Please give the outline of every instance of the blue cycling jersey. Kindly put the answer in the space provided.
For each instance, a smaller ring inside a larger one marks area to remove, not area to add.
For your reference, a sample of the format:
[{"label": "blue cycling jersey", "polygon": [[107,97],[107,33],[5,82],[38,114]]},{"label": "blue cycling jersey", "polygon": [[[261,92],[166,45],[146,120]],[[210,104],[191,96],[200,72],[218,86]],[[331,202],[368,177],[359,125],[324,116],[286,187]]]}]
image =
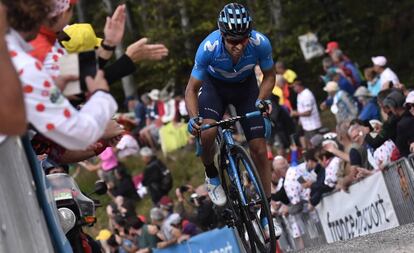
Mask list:
[{"label": "blue cycling jersey", "polygon": [[206,37],[199,47],[195,57],[195,63],[193,67],[191,75],[198,80],[204,80],[205,75],[208,73],[215,78],[228,82],[238,82],[244,80],[254,72],[255,65],[258,64],[263,71],[269,70],[273,67],[272,48],[270,42],[266,36],[254,30],[251,33],[248,44],[245,49],[238,63],[234,65],[231,56],[225,48],[223,38],[219,30],[216,30]]}]

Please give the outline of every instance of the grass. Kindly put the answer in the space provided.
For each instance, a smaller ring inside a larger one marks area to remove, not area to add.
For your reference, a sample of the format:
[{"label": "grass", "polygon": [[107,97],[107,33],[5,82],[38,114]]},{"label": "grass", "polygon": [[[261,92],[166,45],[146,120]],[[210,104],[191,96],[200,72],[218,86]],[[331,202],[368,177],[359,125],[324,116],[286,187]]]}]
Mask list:
[{"label": "grass", "polygon": [[[196,187],[204,182],[204,170],[199,158],[195,156],[195,150],[193,146],[188,146],[186,147],[171,153],[167,157],[163,157],[159,152],[158,157],[165,163],[172,173],[174,182],[173,187],[169,195],[174,201],[176,199],[175,194],[175,188],[186,184],[190,184]],[[86,232],[95,237],[100,230],[108,227],[108,219],[106,213],[106,207],[110,202],[110,198],[106,195],[104,196],[94,196],[101,201],[103,206],[97,209],[96,213],[97,217],[97,223],[92,227],[86,229]],[[98,180],[96,173],[92,173],[85,170],[82,170],[76,180],[80,187],[84,192],[89,193],[93,191],[95,181]],[[143,172],[144,164],[142,160],[138,157],[136,158],[131,158],[122,161],[132,176]],[[152,203],[148,195],[137,203],[137,213],[145,216],[148,218],[150,209],[152,208]],[[332,130],[335,130],[336,121],[334,115],[328,110],[321,112],[320,113],[322,124]]]},{"label": "grass", "polygon": [[[204,172],[203,167],[199,158],[195,156],[195,149],[191,145],[184,148],[171,153],[167,157],[163,157],[161,153],[157,155],[167,166],[171,171],[173,178],[173,187],[169,195],[175,201],[175,188],[185,184],[190,184],[196,187],[204,182]],[[104,229],[108,227],[108,219],[106,213],[106,207],[110,202],[109,196],[105,195],[103,196],[93,196],[101,201],[102,206],[96,210],[97,222],[93,227],[87,228],[84,230],[94,237],[99,233],[99,230]],[[98,178],[95,172],[94,174],[83,169],[76,179],[79,186],[83,192],[88,193],[92,192],[94,188],[94,183]],[[122,161],[132,176],[143,172],[144,162],[138,157],[134,157]],[[149,212],[152,207],[152,201],[148,195],[137,203],[136,213],[149,217]]]}]

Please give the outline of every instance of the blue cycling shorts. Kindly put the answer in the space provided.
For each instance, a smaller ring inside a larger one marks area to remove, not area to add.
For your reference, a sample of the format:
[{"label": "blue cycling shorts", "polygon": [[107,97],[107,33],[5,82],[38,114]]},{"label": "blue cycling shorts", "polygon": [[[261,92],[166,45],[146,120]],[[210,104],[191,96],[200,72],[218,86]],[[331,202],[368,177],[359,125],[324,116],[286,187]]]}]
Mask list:
[{"label": "blue cycling shorts", "polygon": [[[200,90],[198,99],[199,103],[199,115],[205,119],[212,119],[216,121],[221,120],[228,105],[231,104],[236,108],[237,115],[243,115],[249,112],[256,111],[255,103],[259,94],[259,89],[255,75],[253,74],[244,80],[234,83],[226,82],[215,78],[207,74],[204,79]],[[264,138],[264,120],[262,116],[240,120],[247,141],[257,138]]]}]

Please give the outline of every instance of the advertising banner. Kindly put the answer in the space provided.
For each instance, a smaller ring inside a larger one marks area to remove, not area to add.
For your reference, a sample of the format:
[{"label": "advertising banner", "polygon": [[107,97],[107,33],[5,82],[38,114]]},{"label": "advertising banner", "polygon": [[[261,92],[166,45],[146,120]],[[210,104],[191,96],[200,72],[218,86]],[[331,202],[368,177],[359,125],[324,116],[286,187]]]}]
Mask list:
[{"label": "advertising banner", "polygon": [[351,186],[348,193],[344,192],[337,192],[323,198],[321,202],[316,208],[319,215],[328,244],[329,243],[351,239],[355,237],[382,231],[400,226],[384,180],[383,174],[379,172]]},{"label": "advertising banner", "polygon": [[226,228],[212,230],[193,237],[188,241],[178,245],[164,249],[157,249],[152,252],[157,253],[239,253],[240,251],[234,232],[232,229],[225,227]]}]

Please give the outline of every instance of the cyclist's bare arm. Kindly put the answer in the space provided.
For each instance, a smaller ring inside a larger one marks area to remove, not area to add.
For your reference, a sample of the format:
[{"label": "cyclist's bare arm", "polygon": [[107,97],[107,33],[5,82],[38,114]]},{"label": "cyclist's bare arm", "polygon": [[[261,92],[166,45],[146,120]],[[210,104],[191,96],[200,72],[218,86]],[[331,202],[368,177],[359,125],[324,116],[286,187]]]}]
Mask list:
[{"label": "cyclist's bare arm", "polygon": [[264,71],[263,72],[263,80],[261,85],[259,94],[258,99],[267,99],[270,95],[274,86],[275,82],[275,73],[274,68],[271,68],[271,69]]},{"label": "cyclist's bare arm", "polygon": [[198,109],[198,93],[200,88],[202,84],[202,81],[197,79],[192,76],[191,76],[187,85],[185,93],[185,102],[190,118],[193,117],[197,117],[199,112]]}]

